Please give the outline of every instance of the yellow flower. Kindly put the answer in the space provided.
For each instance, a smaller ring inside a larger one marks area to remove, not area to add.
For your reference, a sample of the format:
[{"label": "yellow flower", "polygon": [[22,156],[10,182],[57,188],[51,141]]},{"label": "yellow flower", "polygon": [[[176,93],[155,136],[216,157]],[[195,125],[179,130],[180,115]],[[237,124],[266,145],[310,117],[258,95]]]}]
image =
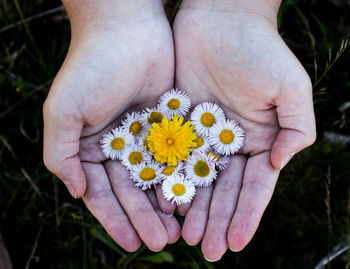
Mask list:
[{"label": "yellow flower", "polygon": [[192,126],[190,121],[188,121],[183,125],[183,117],[179,118],[178,115],[175,115],[170,123],[167,118],[163,118],[161,124],[157,123],[152,123],[153,129],[149,129],[150,134],[147,138],[149,149],[152,152],[154,152],[154,157],[157,162],[164,163],[168,163],[169,166],[173,166],[177,165],[177,161],[184,161],[188,157],[190,152],[189,149],[192,147],[196,147],[196,142],[197,136],[193,131],[194,127]]}]

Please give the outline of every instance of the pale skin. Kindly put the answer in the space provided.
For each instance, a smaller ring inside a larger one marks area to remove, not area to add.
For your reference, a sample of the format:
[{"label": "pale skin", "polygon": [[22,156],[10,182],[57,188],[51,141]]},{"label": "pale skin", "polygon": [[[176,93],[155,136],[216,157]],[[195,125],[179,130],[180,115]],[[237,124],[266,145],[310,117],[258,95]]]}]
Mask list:
[{"label": "pale skin", "polygon": [[53,83],[48,97],[44,105],[44,159],[46,166],[64,182],[72,196],[83,199],[87,207],[116,242],[127,251],[134,251],[138,249],[142,240],[151,250],[160,251],[166,244],[176,242],[180,235],[180,227],[175,217],[168,217],[159,210],[154,191],[143,192],[131,182],[126,169],[117,162],[109,161],[102,154],[99,141],[104,133],[119,125],[118,116],[130,107],[143,107],[144,102],[152,104],[164,90],[172,87],[174,78],[174,50],[171,30],[160,1],[122,1],[117,5],[112,1],[73,1],[66,0],[64,4],[70,18],[72,31],[71,45],[65,61]]},{"label": "pale skin", "polygon": [[277,13],[281,1],[222,1],[184,0],[173,27],[176,55],[176,87],[187,90],[195,103],[211,99],[221,104],[229,118],[236,119],[246,132],[245,144],[238,154],[231,158],[231,166],[221,174],[212,188],[199,189],[191,206],[182,206],[177,209],[182,215],[187,213],[182,232],[183,239],[192,246],[202,241],[201,247],[204,256],[211,261],[219,260],[229,247],[233,251],[241,251],[251,239],[257,228],[264,211],[272,195],[280,170],[286,165],[293,155],[314,142],[316,136],[310,79],[302,66],[280,37],[277,30]]},{"label": "pale skin", "polygon": [[[213,261],[220,259],[227,249],[239,252],[251,239],[273,192],[280,170],[286,165],[293,155],[315,141],[315,123],[312,102],[311,84],[306,72],[278,35],[276,21],[280,1],[238,1],[184,0],[173,26],[176,59],[175,86],[188,91],[194,104],[209,100],[219,103],[228,117],[236,119],[246,131],[246,139],[243,149],[232,158],[230,166],[219,177],[214,187],[199,189],[192,204],[178,207],[177,211],[186,217],[182,232],[183,239],[191,246],[202,241],[202,251],[206,259]],[[44,159],[46,166],[64,182],[72,195],[77,198],[82,197],[86,205],[116,242],[127,251],[135,251],[143,240],[150,249],[157,251],[179,239],[180,228],[175,218],[166,216],[175,210],[175,206],[163,200],[157,187],[156,193],[152,190],[145,193],[133,186],[125,169],[116,162],[107,161],[99,149],[99,140],[110,128],[118,125],[118,116],[130,107],[152,104],[161,93],[174,86],[174,51],[171,30],[159,1],[124,1],[118,6],[107,0],[95,7],[96,1],[77,1],[64,3],[70,17],[72,29],[72,40],[68,55],[53,84],[44,106]]]}]

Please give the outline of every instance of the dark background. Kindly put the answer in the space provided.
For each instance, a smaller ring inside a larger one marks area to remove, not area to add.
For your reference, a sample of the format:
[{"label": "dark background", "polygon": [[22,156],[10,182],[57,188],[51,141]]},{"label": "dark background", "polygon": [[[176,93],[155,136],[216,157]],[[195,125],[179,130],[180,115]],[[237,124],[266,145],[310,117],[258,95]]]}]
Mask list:
[{"label": "dark background", "polygon": [[[255,268],[262,266],[269,268],[313,268],[324,258],[350,243],[349,215],[350,211],[350,107],[350,53],[348,40],[350,29],[350,0],[287,0],[283,2],[279,16],[279,30],[285,41],[309,73],[314,85],[314,99],[318,136],[316,143],[296,156],[282,172],[271,202],[251,243],[240,253],[227,252],[219,262],[211,264],[204,260],[199,247],[189,247],[181,240],[174,245],[169,245],[160,253],[155,254],[143,247],[135,253],[130,254],[123,251],[113,242],[87,210],[81,200],[71,198],[62,183],[45,169],[42,160],[42,106],[52,81],[63,61],[69,45],[70,33],[69,21],[63,9],[51,10],[61,6],[61,1],[25,0],[1,0],[0,5],[0,210],[0,231],[11,257],[14,268],[162,268]],[[345,251],[325,267],[330,268],[350,268],[350,258]],[[164,1],[169,20],[173,20],[180,1]]]}]

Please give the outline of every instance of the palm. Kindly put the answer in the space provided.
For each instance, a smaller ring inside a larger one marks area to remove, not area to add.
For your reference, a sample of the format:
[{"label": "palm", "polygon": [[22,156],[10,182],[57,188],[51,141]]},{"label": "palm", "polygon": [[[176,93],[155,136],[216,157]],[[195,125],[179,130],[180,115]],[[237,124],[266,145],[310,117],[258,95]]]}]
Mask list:
[{"label": "palm", "polygon": [[[77,162],[81,162],[86,180],[86,189],[83,198],[87,206],[116,242],[128,251],[135,251],[139,246],[141,238],[151,250],[159,250],[168,242],[177,241],[179,234],[179,226],[175,219],[166,217],[157,208],[156,197],[152,190],[145,193],[136,188],[129,178],[127,171],[116,162],[107,160],[102,154],[99,142],[103,134],[118,124],[118,117],[130,107],[137,107],[144,103],[151,104],[161,92],[172,87],[174,70],[174,56],[171,30],[165,17],[160,15],[157,20],[139,21],[135,20],[110,30],[101,30],[97,27],[89,30],[89,34],[73,33],[70,49],[64,64],[55,80],[45,105],[50,110],[45,115],[55,115],[63,125],[73,121],[72,126],[63,126],[65,138],[57,153],[66,162],[65,169],[52,169],[66,184],[69,190],[70,185],[80,186],[80,190],[85,190],[85,182],[78,180]],[[54,161],[52,155],[44,157],[48,166]],[[50,124],[56,124],[51,119],[46,121],[46,131],[50,129]],[[44,152],[51,152],[50,143],[46,143]],[[72,181],[68,182],[63,179],[72,176]],[[71,146],[74,142],[78,146]],[[45,136],[49,136],[49,130]]]},{"label": "palm", "polygon": [[[176,54],[176,86],[189,91],[196,103],[209,100],[220,103],[229,118],[237,120],[246,132],[245,144],[239,153],[232,158],[230,167],[223,173],[212,189],[200,189],[187,214],[182,234],[185,240],[190,244],[197,244],[203,237],[202,250],[205,256],[210,259],[219,259],[228,247],[235,250],[243,248],[254,234],[264,210],[271,197],[279,172],[275,167],[279,160],[278,152],[271,157],[273,145],[281,128],[285,128],[283,118],[292,115],[292,110],[280,110],[279,100],[281,96],[290,97],[290,87],[301,85],[308,81],[305,71],[280,38],[272,22],[259,15],[251,14],[249,18],[244,14],[244,22],[239,14],[206,10],[184,9],[179,11],[174,24],[174,31]],[[185,213],[188,208],[179,208],[180,213]],[[289,101],[296,104],[294,98]],[[303,105],[302,101],[297,103]]]}]

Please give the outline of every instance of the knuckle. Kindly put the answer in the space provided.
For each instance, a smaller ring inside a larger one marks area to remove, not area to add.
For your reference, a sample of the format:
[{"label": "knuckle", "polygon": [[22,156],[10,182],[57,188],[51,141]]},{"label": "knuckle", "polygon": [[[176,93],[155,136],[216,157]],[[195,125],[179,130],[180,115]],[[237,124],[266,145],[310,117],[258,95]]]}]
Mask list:
[{"label": "knuckle", "polygon": [[55,162],[56,164],[56,162],[52,160],[52,159],[48,157],[46,152],[44,150],[44,155],[43,160],[44,164],[47,169],[48,170],[53,173],[55,174],[56,168]]},{"label": "knuckle", "polygon": [[314,130],[310,131],[307,135],[306,139],[305,140],[306,147],[311,145],[316,141],[317,135],[315,128]]},{"label": "knuckle", "polygon": [[306,91],[311,91],[312,89],[312,83],[310,78],[306,73],[304,76],[300,76],[300,79],[294,82],[296,90],[303,91],[308,90]]},{"label": "knuckle", "polygon": [[48,96],[45,101],[43,105],[43,114],[45,115],[50,114],[51,110],[52,104],[51,98]]},{"label": "knuckle", "polygon": [[234,180],[230,177],[231,178],[221,178],[224,179],[221,183],[220,182],[221,186],[222,192],[229,193],[233,191],[231,190],[238,188],[240,184],[241,184],[239,180]]},{"label": "knuckle", "polygon": [[306,72],[307,71],[302,70],[302,72],[298,72],[298,75],[285,79],[285,80],[283,84],[283,89],[287,91],[287,92],[296,93],[296,92],[301,93],[308,92],[312,92],[312,83],[310,78]]},{"label": "knuckle", "polygon": [[100,189],[92,192],[88,192],[83,196],[85,196],[84,198],[88,200],[100,200],[102,198],[107,198],[111,196],[114,196],[114,194],[111,189],[107,188],[109,189]]},{"label": "knuckle", "polygon": [[289,82],[294,84],[293,85],[294,90],[300,91],[304,91],[306,90],[311,91],[312,89],[312,83],[310,78],[308,74],[303,69],[303,73],[298,76],[298,79],[296,79],[292,81]]},{"label": "knuckle", "polygon": [[264,197],[269,200],[272,195],[275,187],[262,180],[256,179],[250,182],[246,183],[245,183],[243,187],[247,189],[247,192],[252,193],[259,193]]},{"label": "knuckle", "polygon": [[222,226],[226,223],[230,221],[229,220],[231,216],[231,212],[226,212],[226,210],[224,210],[220,212],[215,212],[209,215],[208,225],[209,223],[211,224],[218,228],[218,227]]},{"label": "knuckle", "polygon": [[60,110],[60,106],[62,105],[57,104],[60,102],[56,102],[55,99],[51,98],[48,96],[43,105],[43,111],[44,119],[47,118],[51,119],[57,117]]},{"label": "knuckle", "polygon": [[100,221],[102,225],[106,230],[107,231],[112,231],[121,224],[120,223],[121,218],[125,217],[125,215],[123,213],[119,212],[117,213],[113,213],[112,215],[108,216]]}]

